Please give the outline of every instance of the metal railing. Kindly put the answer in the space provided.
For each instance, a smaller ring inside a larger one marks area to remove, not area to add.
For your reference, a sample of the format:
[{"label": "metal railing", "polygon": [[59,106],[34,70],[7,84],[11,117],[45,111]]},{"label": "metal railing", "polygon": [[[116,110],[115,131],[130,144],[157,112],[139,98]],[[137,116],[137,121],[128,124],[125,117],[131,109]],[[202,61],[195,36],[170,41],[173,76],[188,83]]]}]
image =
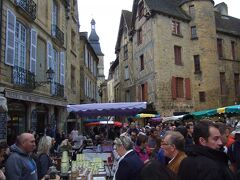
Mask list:
[{"label": "metal railing", "polygon": [[35,88],[35,75],[31,72],[23,68],[16,66],[13,67],[12,82],[13,84],[23,88],[31,90]]},{"label": "metal railing", "polygon": [[15,0],[15,4],[19,7],[26,13],[34,20],[36,19],[36,3],[32,0]]},{"label": "metal railing", "polygon": [[59,28],[57,25],[52,24],[52,36],[56,39],[62,44],[64,44],[64,34]]},{"label": "metal railing", "polygon": [[61,84],[56,82],[54,82],[51,84],[52,88],[51,87],[52,91],[51,93],[53,96],[64,97],[64,85]]}]

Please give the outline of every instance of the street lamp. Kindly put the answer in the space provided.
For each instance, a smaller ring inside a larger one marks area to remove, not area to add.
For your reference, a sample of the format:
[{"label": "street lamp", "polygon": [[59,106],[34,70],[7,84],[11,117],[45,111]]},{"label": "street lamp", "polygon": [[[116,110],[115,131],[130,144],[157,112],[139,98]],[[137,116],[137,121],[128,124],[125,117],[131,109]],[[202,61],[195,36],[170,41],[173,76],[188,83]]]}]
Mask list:
[{"label": "street lamp", "polygon": [[51,83],[54,78],[54,74],[55,74],[54,70],[50,67],[46,72],[47,76],[47,81],[43,81],[37,82],[36,81],[35,86],[43,86],[45,84]]}]

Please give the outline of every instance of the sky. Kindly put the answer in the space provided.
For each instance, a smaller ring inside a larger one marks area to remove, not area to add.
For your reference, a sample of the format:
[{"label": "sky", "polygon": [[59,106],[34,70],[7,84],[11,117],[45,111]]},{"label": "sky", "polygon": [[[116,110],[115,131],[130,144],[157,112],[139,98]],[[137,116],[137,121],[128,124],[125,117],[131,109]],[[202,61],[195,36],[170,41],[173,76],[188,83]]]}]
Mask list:
[{"label": "sky", "polygon": [[[95,28],[99,38],[101,49],[104,55],[104,70],[105,78],[108,78],[108,71],[110,67],[110,63],[116,59],[115,51],[115,47],[117,39],[118,31],[120,22],[121,10],[127,10],[132,11],[133,0],[78,0],[78,7],[80,26],[80,32],[88,32],[88,36],[91,31],[91,25],[90,23],[93,18],[96,23]],[[240,0],[214,0],[215,5],[219,3],[224,2],[228,5],[228,12],[229,16],[232,16],[240,19],[240,9],[239,11],[240,4]]]}]

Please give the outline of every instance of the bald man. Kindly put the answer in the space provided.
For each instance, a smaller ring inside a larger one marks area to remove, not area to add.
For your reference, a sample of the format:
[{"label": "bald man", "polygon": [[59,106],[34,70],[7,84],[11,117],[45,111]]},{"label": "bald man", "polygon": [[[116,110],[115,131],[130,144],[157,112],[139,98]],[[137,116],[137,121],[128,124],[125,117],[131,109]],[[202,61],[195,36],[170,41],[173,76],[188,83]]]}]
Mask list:
[{"label": "bald man", "polygon": [[15,144],[10,147],[11,154],[10,155],[6,163],[6,178],[9,180],[36,180],[38,179],[37,174],[37,169],[35,161],[32,159],[30,155],[36,147],[35,140],[34,136],[32,134],[28,133],[22,133],[22,134],[18,136]]}]

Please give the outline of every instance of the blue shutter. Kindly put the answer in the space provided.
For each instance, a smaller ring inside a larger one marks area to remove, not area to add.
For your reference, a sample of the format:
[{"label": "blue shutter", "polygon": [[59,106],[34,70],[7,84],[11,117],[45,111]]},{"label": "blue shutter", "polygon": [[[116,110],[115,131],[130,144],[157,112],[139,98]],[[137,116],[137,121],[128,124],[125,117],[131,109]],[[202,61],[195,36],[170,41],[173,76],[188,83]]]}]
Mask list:
[{"label": "blue shutter", "polygon": [[64,85],[65,83],[65,52],[60,52],[60,84]]},{"label": "blue shutter", "polygon": [[14,62],[15,48],[15,33],[16,17],[14,13],[10,10],[8,8],[7,13],[6,31],[6,43],[5,60],[5,64],[7,64],[11,66],[14,66]]},{"label": "blue shutter", "polygon": [[52,46],[51,42],[48,41],[47,44],[47,68],[48,70],[51,66],[52,69]]},{"label": "blue shutter", "polygon": [[37,52],[37,33],[35,29],[31,29],[31,40],[30,55],[30,72],[34,73],[36,76],[36,62],[37,56],[36,58],[37,54],[36,56]]}]

